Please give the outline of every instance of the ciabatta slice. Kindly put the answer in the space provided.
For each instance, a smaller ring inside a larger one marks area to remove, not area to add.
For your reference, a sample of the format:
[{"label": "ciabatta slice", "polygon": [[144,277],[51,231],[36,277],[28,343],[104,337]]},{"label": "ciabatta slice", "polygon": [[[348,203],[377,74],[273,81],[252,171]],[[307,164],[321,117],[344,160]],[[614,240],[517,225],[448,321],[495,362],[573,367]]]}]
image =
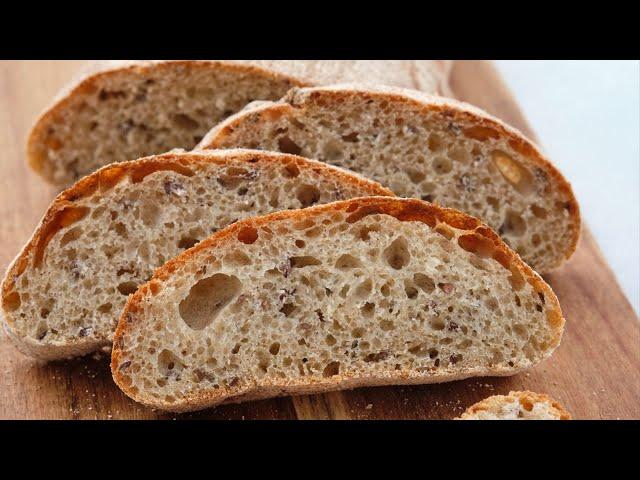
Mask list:
[{"label": "ciabatta slice", "polygon": [[414,91],[361,85],[293,89],[282,101],[256,103],[218,125],[198,145],[198,149],[246,147],[299,154],[356,171],[389,187],[398,195],[423,199],[466,212],[485,221],[536,270],[543,273],[561,265],[575,250],[580,230],[579,208],[570,186],[559,171],[547,160],[534,144],[517,131],[484,112],[467,104]]},{"label": "ciabatta slice", "polygon": [[506,395],[495,395],[479,402],[468,408],[458,419],[462,420],[570,420],[571,416],[563,406],[546,395],[527,391],[513,391]]},{"label": "ciabatta slice", "polygon": [[[286,154],[238,150],[206,153],[170,153],[106,167],[87,177],[59,195],[51,205],[30,241],[10,267],[2,285],[2,311],[5,328],[21,351],[43,360],[84,354],[110,344],[117,321],[128,295],[150,278],[155,268],[212,233],[241,218],[348,198],[369,195],[391,195],[390,191],[371,181],[334,167]],[[238,250],[237,261],[243,261],[244,255]]]},{"label": "ciabatta slice", "polygon": [[219,404],[287,394],[311,393],[373,385],[434,383],[485,375],[511,375],[533,366],[552,353],[560,341],[564,322],[558,302],[550,287],[490,230],[475,218],[418,200],[368,197],[243,220],[219,232],[164,265],[128,301],[116,329],[111,366],[115,381],[128,396],[149,406],[176,411],[195,410]]},{"label": "ciabatta slice", "polygon": [[114,61],[94,63],[57,96],[55,101],[37,120],[28,139],[28,160],[33,169],[50,182],[65,186],[107,164],[165,152],[174,148],[192,149],[207,131],[219,121],[243,108],[251,100],[279,100],[292,86],[317,85],[348,81],[376,82],[438,93],[444,91],[450,63],[446,61],[296,61],[289,60],[220,61]]}]

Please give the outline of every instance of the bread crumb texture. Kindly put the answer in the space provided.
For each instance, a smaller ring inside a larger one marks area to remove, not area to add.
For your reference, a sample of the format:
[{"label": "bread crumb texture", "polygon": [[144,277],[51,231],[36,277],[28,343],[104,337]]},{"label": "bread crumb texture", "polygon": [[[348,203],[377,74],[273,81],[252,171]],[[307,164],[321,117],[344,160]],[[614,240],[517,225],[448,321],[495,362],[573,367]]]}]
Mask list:
[{"label": "bread crumb texture", "polygon": [[491,230],[472,217],[417,200],[369,197],[244,220],[218,233],[158,269],[153,279],[129,299],[117,328],[112,357],[112,370],[116,383],[131,397],[150,406],[176,411],[193,410],[218,404],[286,394],[309,393],[368,385],[431,383],[483,375],[510,375],[534,365],[551,354],[560,341],[564,322],[556,297],[544,281],[520,260]]},{"label": "bread crumb texture", "polygon": [[253,100],[275,100],[281,98],[291,87],[350,81],[367,81],[420,89],[431,92],[438,92],[448,70],[447,62],[429,61],[258,61],[109,61],[96,64],[75,83],[60,93],[57,100],[39,119],[32,130],[28,144],[29,162],[34,169],[50,182],[65,186],[109,163],[130,160],[179,148],[190,149],[200,141],[205,133],[219,121],[238,111]]},{"label": "bread crumb texture", "polygon": [[490,397],[470,407],[458,418],[462,420],[570,420],[571,416],[562,405],[545,395],[527,391],[521,392],[513,391],[506,395],[498,395]]},{"label": "bread crumb texture", "polygon": [[498,233],[535,271],[546,272],[562,264],[575,250],[580,230],[579,208],[570,186],[557,169],[548,162],[533,144],[512,128],[470,105],[406,90],[357,86],[293,89],[283,101],[251,106],[217,126],[204,138],[197,148],[228,148],[240,146],[299,154],[358,172],[383,184],[400,196],[417,198],[460,210],[482,219]]},{"label": "bread crumb texture", "polygon": [[[378,184],[337,168],[291,155],[242,150],[220,152],[194,153],[171,153],[106,167],[81,181],[57,197],[29,243],[10,268],[2,286],[2,308],[7,331],[25,353],[47,359],[83,354],[110,344],[117,321],[128,296],[136,291],[139,285],[150,279],[155,268],[222,228],[240,219],[283,209],[293,209],[359,196],[392,194]],[[239,248],[232,256],[240,264],[247,260]]]}]

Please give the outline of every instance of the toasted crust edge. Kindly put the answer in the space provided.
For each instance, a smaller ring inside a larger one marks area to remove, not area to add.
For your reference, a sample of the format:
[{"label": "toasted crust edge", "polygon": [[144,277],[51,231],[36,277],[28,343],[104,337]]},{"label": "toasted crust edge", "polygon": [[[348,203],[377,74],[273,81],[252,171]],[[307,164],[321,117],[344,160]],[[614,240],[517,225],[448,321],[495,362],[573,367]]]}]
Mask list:
[{"label": "toasted crust edge", "polygon": [[129,61],[97,63],[95,68],[85,72],[80,72],[79,77],[73,80],[58,93],[51,104],[37,117],[28,135],[26,147],[27,165],[47,182],[56,184],[53,180],[47,176],[43,168],[45,161],[38,153],[37,146],[41,137],[52,121],[62,114],[75,98],[93,91],[97,82],[105,78],[127,72],[143,75],[151,71],[160,71],[183,67],[197,69],[225,70],[232,72],[257,75],[279,81],[285,81],[298,86],[310,85],[310,83],[288,75],[247,63],[246,64],[227,61],[213,60],[166,60],[162,61]]},{"label": "toasted crust edge", "polygon": [[[242,162],[251,163],[256,158],[263,162],[279,162],[284,165],[294,163],[299,169],[310,169],[327,176],[340,178],[343,182],[370,192],[370,194],[392,196],[393,192],[377,183],[355,173],[320,162],[289,154],[243,149],[218,150],[217,151],[189,152],[174,151],[163,154],[146,157],[133,161],[110,164],[83,178],[57,196],[52,202],[29,240],[9,266],[2,281],[1,295],[3,300],[13,289],[15,279],[28,267],[27,263],[47,226],[54,222],[57,213],[71,206],[76,202],[91,195],[103,195],[124,178],[151,166],[172,166],[177,164],[185,167],[212,164],[224,165],[231,162]],[[0,305],[0,319],[9,337],[20,351],[30,356],[44,360],[52,360],[90,353],[112,343],[106,338],[101,341],[87,340],[70,343],[47,344],[43,345],[28,338],[19,337],[12,329],[13,319],[2,301]],[[107,180],[107,190],[101,189]],[[118,182],[112,183],[115,177]]]},{"label": "toasted crust edge", "polygon": [[569,197],[569,213],[572,219],[571,241],[562,258],[558,258],[556,262],[541,270],[541,273],[547,273],[559,267],[575,253],[581,232],[581,219],[580,208],[570,183],[551,161],[541,152],[539,148],[520,131],[486,112],[470,104],[456,100],[428,94],[421,91],[382,86],[375,86],[360,84],[338,84],[329,86],[292,88],[278,103],[268,101],[257,103],[229,117],[211,129],[194,149],[203,150],[220,147],[220,142],[240,123],[248,116],[272,110],[280,115],[289,113],[296,109],[304,108],[320,96],[339,102],[359,95],[382,97],[392,101],[402,103],[423,109],[425,113],[437,112],[445,118],[463,123],[473,123],[481,127],[490,129],[507,138],[512,147],[523,154],[533,165],[542,169],[555,181],[561,192]]},{"label": "toasted crust edge", "polygon": [[516,268],[527,282],[537,291],[543,293],[556,321],[554,340],[545,357],[549,356],[560,343],[565,322],[557,297],[544,280],[525,263],[492,230],[477,219],[459,211],[434,205],[420,200],[373,196],[341,201],[298,210],[282,211],[263,216],[242,220],[214,234],[190,249],[185,251],[156,270],[151,280],[140,286],[136,293],[129,297],[116,328],[112,353],[111,368],[114,381],[127,396],[149,407],[178,412],[191,411],[215,406],[224,403],[233,403],[275,396],[319,393],[341,389],[394,384],[425,384],[456,380],[476,376],[507,376],[515,374],[524,369],[499,367],[494,369],[478,368],[461,372],[427,375],[405,370],[393,371],[390,375],[382,377],[356,378],[340,375],[329,378],[306,378],[289,383],[285,386],[279,385],[260,384],[248,389],[241,387],[197,392],[183,400],[173,404],[157,401],[129,388],[124,377],[118,369],[122,350],[121,341],[123,335],[132,327],[136,317],[132,314],[138,311],[144,298],[156,290],[160,283],[197,256],[200,251],[213,249],[233,239],[242,230],[248,227],[257,229],[274,221],[285,220],[302,220],[320,213],[343,211],[354,212],[363,209],[392,216],[402,221],[416,221],[429,224],[434,221],[446,223],[457,229],[475,231],[492,242],[495,249],[508,260],[511,268]]},{"label": "toasted crust edge", "polygon": [[545,394],[541,394],[529,391],[510,391],[508,395],[497,395],[489,397],[471,406],[459,417],[455,420],[465,420],[472,419],[478,412],[495,408],[509,401],[518,400],[519,402],[526,401],[533,403],[548,403],[555,409],[560,417],[559,420],[571,420],[572,416],[561,404]]}]

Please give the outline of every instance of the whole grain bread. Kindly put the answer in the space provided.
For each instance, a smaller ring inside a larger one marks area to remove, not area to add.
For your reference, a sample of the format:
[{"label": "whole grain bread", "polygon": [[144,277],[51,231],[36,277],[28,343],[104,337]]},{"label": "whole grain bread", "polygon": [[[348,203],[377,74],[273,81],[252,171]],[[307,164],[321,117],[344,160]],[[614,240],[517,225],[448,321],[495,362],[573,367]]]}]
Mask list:
[{"label": "whole grain bread", "polygon": [[246,147],[294,153],[351,169],[377,181],[392,189],[397,195],[418,198],[464,211],[485,221],[538,272],[545,273],[561,265],[575,251],[580,231],[579,207],[569,183],[532,143],[519,132],[479,109],[460,102],[408,90],[357,85],[339,85],[325,87],[292,89],[281,101],[255,103],[215,127],[198,145],[197,149]]},{"label": "whole grain bread", "polygon": [[314,393],[363,386],[434,383],[485,375],[512,375],[536,364],[551,354],[560,342],[565,321],[552,289],[487,227],[471,216],[418,200],[371,196],[238,221],[165,264],[128,300],[118,324],[113,345],[111,367],[115,382],[129,397],[148,406],[174,411],[196,410],[220,404],[288,394]]},{"label": "whole grain bread", "polygon": [[[55,199],[31,239],[9,268],[2,285],[2,313],[4,327],[20,350],[29,355],[46,360],[84,354],[110,344],[117,321],[128,295],[152,276],[154,269],[201,239],[239,219],[283,209],[299,208],[341,199],[369,195],[391,195],[390,191],[373,182],[341,169],[291,155],[243,150],[218,152],[190,153],[175,152],[105,167],[80,181]],[[240,250],[232,253],[236,261],[243,262],[246,255]]]},{"label": "whole grain bread", "polygon": [[475,404],[467,409],[458,419],[463,420],[570,420],[571,416],[563,406],[546,395],[527,391],[512,391],[507,395],[500,395],[492,396]]},{"label": "whole grain bread", "polygon": [[68,186],[79,178],[107,164],[165,152],[174,148],[191,149],[211,127],[227,116],[238,111],[252,100],[274,100],[280,98],[293,86],[316,85],[348,81],[379,82],[396,86],[416,88],[435,93],[446,92],[447,78],[450,63],[446,61],[327,61],[257,60],[253,61],[112,61],[91,63],[81,72],[76,81],[61,91],[54,102],[35,123],[28,140],[27,153],[30,166],[48,181],[63,186]]}]

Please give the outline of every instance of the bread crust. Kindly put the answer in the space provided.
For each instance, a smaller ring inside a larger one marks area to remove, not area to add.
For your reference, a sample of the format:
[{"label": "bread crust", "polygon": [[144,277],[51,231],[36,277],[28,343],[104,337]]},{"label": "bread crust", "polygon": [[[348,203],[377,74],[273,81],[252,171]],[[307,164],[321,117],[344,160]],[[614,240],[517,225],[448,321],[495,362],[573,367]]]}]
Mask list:
[{"label": "bread crust", "polygon": [[37,259],[36,248],[46,241],[47,232],[56,227],[60,214],[78,207],[80,199],[94,195],[103,195],[126,177],[136,176],[140,177],[160,170],[193,169],[213,163],[223,165],[232,161],[253,164],[257,162],[278,162],[284,165],[294,164],[301,170],[308,169],[327,177],[339,179],[341,183],[362,189],[373,195],[394,195],[391,191],[374,182],[352,172],[320,162],[293,155],[245,149],[230,150],[199,152],[174,151],[127,162],[108,165],[80,180],[57,196],[50,205],[31,237],[7,269],[1,288],[2,304],[0,311],[1,322],[9,337],[20,351],[30,356],[44,360],[50,360],[83,355],[94,351],[111,343],[108,337],[100,340],[84,339],[70,343],[41,344],[28,337],[20,337],[12,328],[14,320],[7,306],[7,300],[14,290],[16,281],[26,268],[31,268]]},{"label": "bread crust", "polygon": [[559,420],[571,420],[572,418],[570,414],[562,405],[545,394],[540,394],[529,391],[512,391],[507,395],[497,395],[489,397],[469,407],[457,420],[461,420],[476,419],[478,413],[489,410],[495,410],[506,404],[517,401],[521,404],[527,403],[533,405],[540,403],[544,403],[550,405],[557,415]]},{"label": "bread crust", "polygon": [[573,255],[576,250],[581,230],[581,221],[580,208],[570,183],[536,145],[521,132],[497,118],[470,104],[452,99],[431,95],[423,92],[392,87],[357,84],[339,84],[330,86],[294,88],[279,102],[259,102],[231,116],[213,128],[194,149],[201,150],[211,148],[221,148],[225,137],[231,133],[235,128],[253,115],[262,115],[266,114],[285,115],[292,113],[296,109],[303,109],[312,104],[320,98],[324,101],[330,100],[336,103],[348,101],[354,98],[375,97],[421,109],[426,114],[436,113],[449,121],[462,125],[472,125],[481,127],[507,138],[512,148],[526,156],[533,165],[541,169],[556,182],[559,189],[568,199],[568,211],[571,218],[570,227],[571,241],[562,258],[557,259],[556,263],[540,273],[546,273],[560,266]]},{"label": "bread crust", "polygon": [[227,387],[209,391],[196,392],[185,399],[175,403],[160,402],[137,391],[131,389],[119,368],[123,348],[121,342],[124,335],[133,328],[137,318],[135,314],[140,309],[144,299],[157,291],[161,284],[188,263],[198,257],[199,252],[213,250],[236,238],[239,232],[248,227],[257,229],[279,220],[303,220],[324,212],[348,212],[379,213],[392,216],[401,221],[413,221],[425,223],[433,228],[438,223],[445,223],[457,229],[476,232],[491,242],[495,250],[494,258],[506,268],[517,270],[536,291],[544,294],[550,312],[548,319],[555,333],[548,355],[559,345],[565,322],[556,296],[543,279],[526,264],[492,230],[477,219],[459,211],[442,207],[419,200],[384,197],[365,197],[296,210],[282,211],[259,217],[249,218],[238,222],[216,233],[168,262],[157,270],[149,282],[141,286],[135,294],[129,297],[116,328],[112,353],[111,368],[114,381],[131,398],[150,407],[179,412],[196,410],[215,406],[219,404],[279,396],[317,393],[368,386],[379,386],[393,384],[422,384],[446,382],[477,376],[507,376],[516,374],[523,369],[496,366],[492,368],[480,367],[457,371],[447,367],[439,374],[416,372],[405,369],[389,371],[388,375],[376,377],[357,377],[341,374],[327,378],[320,376],[289,379],[277,386],[263,380],[252,386]]},{"label": "bread crust", "polygon": [[[131,60],[129,61],[98,61],[87,64],[68,85],[59,92],[49,106],[38,116],[29,133],[26,148],[26,155],[29,166],[47,182],[53,181],[45,173],[44,165],[45,161],[38,148],[41,144],[50,123],[63,116],[66,109],[75,99],[94,91],[102,80],[125,73],[142,76],[150,72],[165,72],[179,67],[190,69],[220,70],[270,79],[288,84],[292,87],[310,86],[322,83],[340,81],[330,76],[326,79],[319,75],[320,82],[313,73],[322,72],[322,65],[313,63],[318,61],[218,60]],[[436,94],[449,93],[448,80],[452,61],[432,61],[427,65],[414,62],[407,64],[407,75],[415,88],[429,88],[430,83],[435,82]],[[432,67],[432,78],[427,82],[420,81]]]}]

